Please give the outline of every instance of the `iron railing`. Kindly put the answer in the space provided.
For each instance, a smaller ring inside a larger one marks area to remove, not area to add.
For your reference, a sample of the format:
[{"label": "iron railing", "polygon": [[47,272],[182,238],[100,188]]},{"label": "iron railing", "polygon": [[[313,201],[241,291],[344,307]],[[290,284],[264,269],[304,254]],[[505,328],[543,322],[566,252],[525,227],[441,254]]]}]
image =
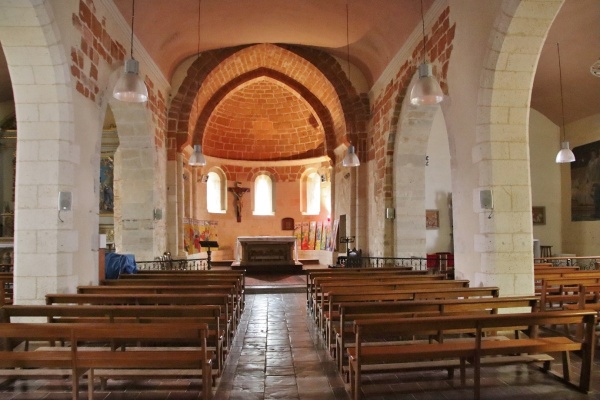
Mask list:
[{"label": "iron railing", "polygon": [[543,257],[534,259],[534,263],[550,263],[555,266],[578,266],[582,270],[591,270],[600,269],[600,256],[570,257]]},{"label": "iron railing", "polygon": [[340,267],[345,267],[348,265],[353,268],[374,268],[397,267],[410,267],[414,270],[427,270],[427,258],[415,257],[376,257],[370,256],[350,257],[350,263],[347,262],[348,258],[347,256],[338,256],[338,263]]},{"label": "iron railing", "polygon": [[166,252],[163,256],[157,257],[152,261],[135,261],[139,270],[208,270],[208,262],[207,258],[187,259],[172,259],[170,254]]}]

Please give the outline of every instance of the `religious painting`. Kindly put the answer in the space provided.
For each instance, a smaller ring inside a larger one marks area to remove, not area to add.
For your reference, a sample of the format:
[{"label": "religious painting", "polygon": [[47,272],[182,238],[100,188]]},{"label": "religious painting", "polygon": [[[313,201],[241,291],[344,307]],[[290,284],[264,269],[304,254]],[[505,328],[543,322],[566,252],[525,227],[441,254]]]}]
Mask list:
[{"label": "religious painting", "polygon": [[99,210],[101,214],[112,214],[114,211],[114,194],[113,190],[114,174],[114,163],[112,157],[102,157],[100,164],[100,174],[99,197]]},{"label": "religious painting", "polygon": [[305,222],[302,222],[301,231],[301,250],[308,250],[309,248],[309,224],[307,221],[303,221]]},{"label": "religious painting", "polygon": [[329,237],[331,232],[330,223],[329,221],[323,221],[323,230],[321,238],[320,249],[323,250],[328,250]]},{"label": "religious painting", "polygon": [[600,220],[600,141],[594,142],[573,148],[576,161],[571,163],[571,215],[572,221],[589,221]]},{"label": "religious painting", "polygon": [[314,250],[315,248],[315,244],[316,232],[317,222],[315,221],[310,221],[309,228],[308,249],[310,250]]},{"label": "religious painting", "polygon": [[329,248],[331,251],[335,251],[337,247],[337,237],[339,225],[339,219],[336,218],[333,223],[333,227],[332,227],[330,239],[329,244]]},{"label": "religious painting", "polygon": [[302,227],[301,223],[295,223],[294,226],[294,236],[296,237],[296,241],[298,248],[301,248],[300,243],[301,245],[302,237],[302,231],[301,227]]},{"label": "religious painting", "polygon": [[218,241],[217,225],[218,226],[217,221],[196,220],[188,218],[184,218],[184,247],[188,255],[195,254],[201,252],[201,247],[200,242],[205,241]]},{"label": "religious painting", "polygon": [[546,223],[546,216],[545,207],[541,206],[533,206],[532,209],[532,221],[533,225],[545,225]]},{"label": "religious painting", "polygon": [[315,239],[315,243],[314,250],[320,250],[320,246],[322,235],[322,222],[320,221],[315,222],[317,223]]},{"label": "religious painting", "polygon": [[435,229],[439,228],[439,211],[437,210],[426,210],[426,229]]}]

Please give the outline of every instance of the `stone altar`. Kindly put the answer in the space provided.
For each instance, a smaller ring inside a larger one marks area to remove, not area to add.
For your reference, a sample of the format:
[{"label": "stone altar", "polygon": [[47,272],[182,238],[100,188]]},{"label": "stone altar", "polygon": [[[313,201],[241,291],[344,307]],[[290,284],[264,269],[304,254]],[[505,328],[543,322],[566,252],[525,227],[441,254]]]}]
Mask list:
[{"label": "stone altar", "polygon": [[244,269],[248,272],[295,273],[302,271],[302,265],[298,260],[296,241],[295,236],[239,236],[237,240],[235,252],[235,261],[232,265],[232,269]]}]

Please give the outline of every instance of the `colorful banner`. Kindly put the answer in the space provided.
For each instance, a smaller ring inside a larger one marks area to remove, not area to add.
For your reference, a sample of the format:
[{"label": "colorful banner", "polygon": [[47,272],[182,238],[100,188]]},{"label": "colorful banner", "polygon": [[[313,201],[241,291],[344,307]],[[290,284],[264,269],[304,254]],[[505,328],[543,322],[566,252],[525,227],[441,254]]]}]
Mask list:
[{"label": "colorful banner", "polygon": [[217,230],[218,222],[216,221],[197,220],[186,218],[184,220],[184,247],[186,252],[190,255],[198,253],[202,251],[200,244],[201,241],[218,241],[218,234]]}]

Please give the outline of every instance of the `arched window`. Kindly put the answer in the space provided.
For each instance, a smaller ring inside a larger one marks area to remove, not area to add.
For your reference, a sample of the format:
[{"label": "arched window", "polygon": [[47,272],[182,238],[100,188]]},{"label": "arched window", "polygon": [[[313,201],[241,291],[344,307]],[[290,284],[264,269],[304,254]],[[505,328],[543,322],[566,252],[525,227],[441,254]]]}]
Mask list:
[{"label": "arched window", "polygon": [[254,184],[254,208],[253,215],[274,215],[273,200],[273,186],[271,178],[267,175],[263,174],[256,177]]},{"label": "arched window", "polygon": [[219,173],[214,171],[210,171],[207,175],[207,179],[206,184],[207,185],[206,192],[207,197],[206,200],[207,207],[207,211],[211,213],[224,213],[226,209],[224,205],[224,198],[225,200],[224,191],[224,182],[226,182]]},{"label": "arched window", "polygon": [[320,214],[321,202],[321,176],[317,172],[313,172],[308,175],[306,182],[306,214],[311,215],[316,215]]}]

